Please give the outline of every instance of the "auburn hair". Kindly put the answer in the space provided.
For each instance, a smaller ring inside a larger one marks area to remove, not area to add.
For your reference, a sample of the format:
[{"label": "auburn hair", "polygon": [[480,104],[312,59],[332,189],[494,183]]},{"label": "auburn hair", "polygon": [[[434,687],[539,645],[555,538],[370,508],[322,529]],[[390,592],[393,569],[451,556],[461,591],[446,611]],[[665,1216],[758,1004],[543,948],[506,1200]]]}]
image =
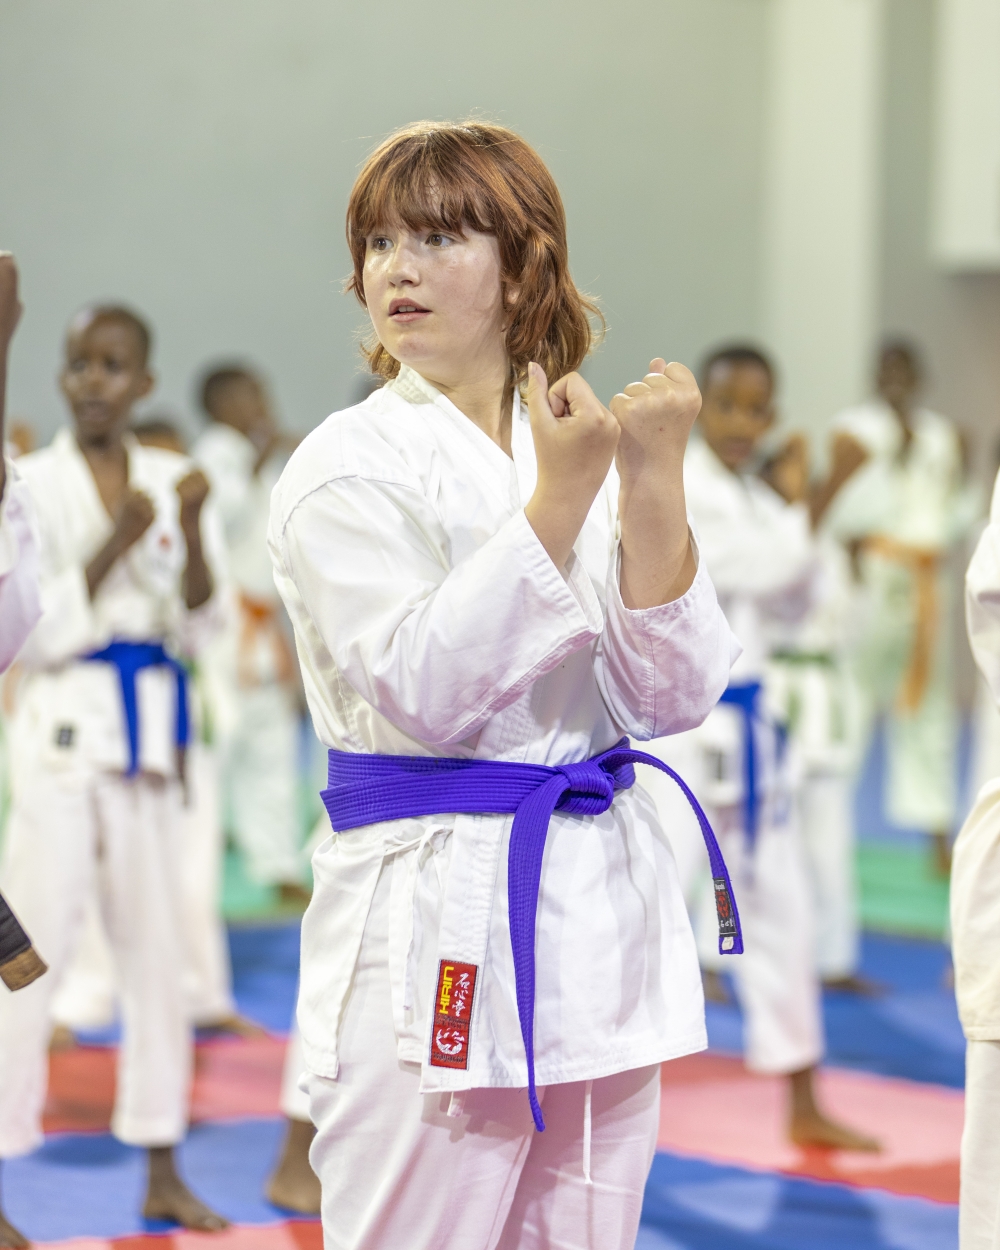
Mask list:
[{"label": "auburn hair", "polygon": [[[530,361],[541,364],[550,382],[578,368],[596,340],[591,318],[597,318],[603,333],[604,320],[596,304],[578,291],[569,273],[565,213],[556,184],[541,158],[525,140],[505,127],[476,120],[458,124],[423,121],[397,131],[372,152],[359,173],[348,203],[346,229],[354,268],[346,287],[366,306],[363,277],[367,236],[397,221],[412,230],[437,229],[460,235],[469,229],[495,236],[499,246],[502,303],[511,310],[504,341],[512,369],[510,389],[525,382]],[[373,374],[389,379],[396,376],[401,366],[375,337],[361,347]]]}]

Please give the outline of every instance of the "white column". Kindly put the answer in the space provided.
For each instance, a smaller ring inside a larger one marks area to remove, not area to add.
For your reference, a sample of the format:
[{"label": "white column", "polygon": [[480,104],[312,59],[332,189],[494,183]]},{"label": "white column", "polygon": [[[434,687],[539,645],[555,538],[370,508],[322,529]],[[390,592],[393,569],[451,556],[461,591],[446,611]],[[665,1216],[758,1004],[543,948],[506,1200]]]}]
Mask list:
[{"label": "white column", "polygon": [[877,321],[878,283],[878,156],[881,119],[881,0],[768,0],[770,21],[761,321],[765,342],[775,353],[782,376],[781,409],[794,424],[817,429],[837,410],[864,397],[868,391]]},{"label": "white column", "polygon": [[946,268],[957,271],[1000,270],[1000,0],[939,0],[935,44],[935,129],[932,244],[933,257]]}]

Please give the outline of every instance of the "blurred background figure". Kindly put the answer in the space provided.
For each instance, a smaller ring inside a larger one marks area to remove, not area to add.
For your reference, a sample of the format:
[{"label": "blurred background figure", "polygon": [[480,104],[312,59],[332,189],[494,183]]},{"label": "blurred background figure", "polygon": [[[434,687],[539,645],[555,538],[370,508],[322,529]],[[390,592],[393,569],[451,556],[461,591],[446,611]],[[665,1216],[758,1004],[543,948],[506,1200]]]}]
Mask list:
[{"label": "blurred background figure", "polygon": [[876,374],[877,398],[839,414],[832,428],[850,434],[867,452],[868,462],[839,497],[831,519],[833,532],[851,548],[865,596],[865,623],[854,654],[864,737],[870,736],[877,717],[884,717],[887,757],[883,799],[889,820],[900,826],[925,830],[931,836],[938,871],[948,873],[950,839],[958,817],[958,715],[954,681],[952,616],[955,593],[954,577],[949,575],[948,555],[974,522],[979,495],[967,484],[962,444],[957,428],[949,419],[917,404],[924,377],[918,349],[909,342],[889,341],[881,348]]},{"label": "blurred background figure", "polygon": [[223,519],[237,604],[235,634],[211,657],[221,681],[228,672],[234,706],[231,738],[226,745],[224,788],[226,808],[234,836],[243,853],[250,877],[259,884],[275,887],[282,902],[304,906],[310,894],[303,884],[298,776],[302,702],[297,665],[284,612],[274,584],[266,537],[271,491],[297,439],[279,429],[263,378],[246,364],[230,363],[216,366],[204,374],[199,396],[209,423],[192,448],[192,456],[206,472]]}]

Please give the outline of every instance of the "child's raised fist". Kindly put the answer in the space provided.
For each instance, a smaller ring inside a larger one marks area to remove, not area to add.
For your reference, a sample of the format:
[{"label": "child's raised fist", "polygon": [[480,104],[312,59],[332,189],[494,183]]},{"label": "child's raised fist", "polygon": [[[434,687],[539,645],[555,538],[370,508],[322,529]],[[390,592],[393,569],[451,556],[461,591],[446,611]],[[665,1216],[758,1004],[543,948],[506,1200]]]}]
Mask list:
[{"label": "child's raised fist", "polygon": [[631,383],[611,400],[610,407],[622,431],[618,449],[618,462],[623,481],[667,457],[673,459],[683,454],[691,428],[701,407],[701,395],[695,378],[687,367],[676,362],[667,363],[663,358],[654,358],[643,381]]},{"label": "child's raised fist", "polygon": [[23,310],[18,295],[18,272],[16,262],[12,253],[0,250],[0,352],[6,352]]}]

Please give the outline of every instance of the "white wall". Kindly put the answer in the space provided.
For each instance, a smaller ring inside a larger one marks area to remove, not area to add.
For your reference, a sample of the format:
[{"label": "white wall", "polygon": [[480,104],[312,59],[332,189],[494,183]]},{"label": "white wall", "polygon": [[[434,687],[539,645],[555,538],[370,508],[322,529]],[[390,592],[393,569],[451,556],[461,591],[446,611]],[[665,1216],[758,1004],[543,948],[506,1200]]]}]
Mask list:
[{"label": "white wall", "polygon": [[864,398],[868,388],[869,362],[878,309],[879,176],[878,157],[881,99],[881,0],[768,0],[769,25],[761,302],[764,339],[776,353],[783,375],[781,405],[791,422],[818,430],[840,408]]},{"label": "white wall", "polygon": [[356,167],[368,149],[390,129],[419,117],[457,117],[475,110],[520,129],[551,164],[567,201],[574,272],[581,284],[601,297],[612,329],[590,375],[607,396],[642,371],[656,352],[690,361],[715,338],[756,329],[765,12],[758,0],[623,0],[619,3],[443,0],[431,7],[393,0],[374,5],[312,0],[0,0],[0,244],[18,252],[28,313],[15,341],[10,409],[33,418],[46,438],[63,416],[53,381],[63,328],[74,308],[97,297],[126,300],[147,313],[155,326],[160,387],[151,404],[190,410],[192,375],[206,359],[229,353],[251,356],[268,369],[289,423],[306,428],[346,401],[352,391],[359,310],[339,292],[349,262],[343,239],[343,210]]},{"label": "white wall", "polygon": [[932,250],[939,263],[955,271],[1000,270],[1000,0],[939,0],[935,32],[934,81],[934,187],[932,221]]}]

